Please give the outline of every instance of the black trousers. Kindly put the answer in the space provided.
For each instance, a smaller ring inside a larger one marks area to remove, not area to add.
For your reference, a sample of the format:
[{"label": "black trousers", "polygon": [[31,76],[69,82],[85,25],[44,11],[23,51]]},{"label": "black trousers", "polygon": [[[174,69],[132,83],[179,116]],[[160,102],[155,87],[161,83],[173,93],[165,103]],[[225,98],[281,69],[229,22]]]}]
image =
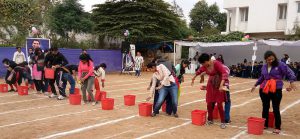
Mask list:
[{"label": "black trousers", "polygon": [[43,81],[41,80],[34,80],[35,86],[37,91],[42,91],[42,89],[44,85],[43,86]]},{"label": "black trousers", "polygon": [[277,89],[275,93],[268,92],[270,93],[266,94],[260,88],[260,97],[262,101],[263,109],[262,113],[262,117],[266,119],[265,122],[265,127],[268,127],[269,110],[270,106],[270,101],[272,101],[273,113],[274,113],[275,123],[275,128],[281,130],[281,121],[280,108],[280,104],[282,97],[282,89]]}]

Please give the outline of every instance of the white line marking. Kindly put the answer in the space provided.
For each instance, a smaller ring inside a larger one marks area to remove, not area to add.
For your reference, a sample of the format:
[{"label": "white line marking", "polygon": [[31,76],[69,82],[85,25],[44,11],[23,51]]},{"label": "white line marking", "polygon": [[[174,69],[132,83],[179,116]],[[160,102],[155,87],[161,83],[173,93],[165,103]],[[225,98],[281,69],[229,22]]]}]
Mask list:
[{"label": "white line marking", "polygon": [[104,139],[108,139],[116,137],[121,135],[132,131],[133,130],[129,130],[122,132],[118,134],[115,134],[115,135],[104,138]]},{"label": "white line marking", "polygon": [[29,102],[37,100],[45,99],[47,98],[35,98],[37,99],[33,99],[18,101],[14,101],[10,102],[0,103],[0,105],[12,104],[25,102]]},{"label": "white line marking", "polygon": [[254,98],[245,102],[244,103],[232,106],[232,108],[244,106],[252,102],[253,101],[255,101],[261,98],[258,97],[256,98]]},{"label": "white line marking", "polygon": [[137,139],[142,139],[147,138],[154,135],[161,134],[161,133],[169,131],[180,127],[185,126],[191,123],[191,121],[187,122],[186,122],[182,124],[165,129],[161,130],[160,130],[156,132],[144,135],[140,137],[135,138]]},{"label": "white line marking", "polygon": [[31,108],[24,109],[14,110],[2,112],[1,111],[0,115],[8,114],[18,112],[26,111],[40,109],[46,108],[55,107],[61,106],[69,104],[70,103],[65,103],[63,104],[54,105],[48,106],[43,106]]},{"label": "white line marking", "polygon": [[294,102],[286,107],[282,110],[280,112],[281,114],[285,112],[287,110],[296,105],[300,103],[300,100],[298,100]]},{"label": "white line marking", "polygon": [[244,130],[240,132],[230,139],[237,139],[242,135],[246,134],[247,132],[248,131]]},{"label": "white line marking", "polygon": [[133,115],[135,116],[131,116],[117,119],[108,121],[106,122],[96,124],[85,127],[79,128],[72,130],[59,133],[55,134],[40,138],[41,139],[47,139],[60,137],[65,136],[67,135],[76,133],[88,130],[99,127],[107,125],[116,123],[127,120],[131,119],[137,116],[138,115]]}]

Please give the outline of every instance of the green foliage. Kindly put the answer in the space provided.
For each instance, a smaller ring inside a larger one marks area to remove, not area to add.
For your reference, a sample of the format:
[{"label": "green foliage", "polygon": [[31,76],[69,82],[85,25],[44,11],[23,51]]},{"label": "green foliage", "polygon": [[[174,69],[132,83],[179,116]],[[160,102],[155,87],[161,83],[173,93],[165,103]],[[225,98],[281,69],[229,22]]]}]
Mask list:
[{"label": "green foliage", "polygon": [[220,13],[219,7],[216,4],[216,3],[210,6],[209,6],[205,0],[202,0],[197,3],[196,4],[192,10],[191,9],[190,16],[191,20],[190,27],[201,34],[208,35],[206,34],[205,34],[201,31],[206,31],[212,29],[216,29],[219,31],[214,33],[220,34],[218,33],[226,30],[226,20],[227,18],[226,13]]},{"label": "green foliage", "polygon": [[195,39],[196,41],[205,42],[222,42],[237,41],[241,41],[241,40],[244,36],[245,34],[242,32],[233,32],[231,33],[230,33],[226,35],[213,35],[202,37]]},{"label": "green foliage", "polygon": [[292,34],[294,35],[289,35],[287,39],[290,40],[297,41],[295,40],[300,40],[300,26],[299,25],[295,25],[292,31]]},{"label": "green foliage", "polygon": [[54,5],[49,14],[49,16],[48,25],[51,30],[52,31],[58,34],[68,41],[69,37],[69,32],[81,33],[84,32],[90,32],[92,31],[93,23],[90,19],[90,14],[83,11],[83,6],[78,3],[78,0],[65,0],[61,3],[58,3]]},{"label": "green foliage", "polygon": [[181,21],[178,15],[174,11],[170,10],[170,5],[161,0],[134,0],[130,1],[114,1],[96,5],[92,15],[92,19],[95,23],[95,32],[101,37],[106,36],[114,38],[121,38],[125,36],[123,34],[125,30],[130,30],[130,38],[129,38],[132,43],[137,42],[157,42],[165,40],[181,39],[187,37],[189,32],[190,32],[183,21]]}]

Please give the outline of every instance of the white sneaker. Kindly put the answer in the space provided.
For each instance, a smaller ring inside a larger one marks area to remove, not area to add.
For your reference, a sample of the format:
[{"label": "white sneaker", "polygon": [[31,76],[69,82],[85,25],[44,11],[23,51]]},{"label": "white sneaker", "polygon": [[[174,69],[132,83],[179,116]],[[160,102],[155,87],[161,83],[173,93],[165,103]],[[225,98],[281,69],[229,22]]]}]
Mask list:
[{"label": "white sneaker", "polygon": [[54,94],[53,94],[52,94],[48,97],[50,98],[54,98],[58,96]]},{"label": "white sneaker", "polygon": [[44,92],[45,97],[46,96],[49,96],[49,92]]},{"label": "white sneaker", "polygon": [[66,99],[65,98],[65,97],[61,95],[59,95],[57,99],[60,100]]},{"label": "white sneaker", "polygon": [[94,102],[93,101],[92,106],[94,106],[99,102]]}]

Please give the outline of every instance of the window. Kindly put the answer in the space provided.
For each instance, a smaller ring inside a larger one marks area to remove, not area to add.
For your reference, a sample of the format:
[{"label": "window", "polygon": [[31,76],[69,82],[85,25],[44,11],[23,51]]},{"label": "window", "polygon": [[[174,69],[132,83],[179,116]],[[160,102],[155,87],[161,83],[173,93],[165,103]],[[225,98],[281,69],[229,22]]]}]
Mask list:
[{"label": "window", "polygon": [[277,19],[286,19],[287,9],[287,4],[279,4],[278,6],[279,14],[279,18]]},{"label": "window", "polygon": [[241,21],[246,22],[248,21],[248,14],[249,8],[248,7],[246,8],[240,8],[241,17]]},{"label": "window", "polygon": [[300,13],[300,2],[297,2],[298,7],[297,12]]}]

